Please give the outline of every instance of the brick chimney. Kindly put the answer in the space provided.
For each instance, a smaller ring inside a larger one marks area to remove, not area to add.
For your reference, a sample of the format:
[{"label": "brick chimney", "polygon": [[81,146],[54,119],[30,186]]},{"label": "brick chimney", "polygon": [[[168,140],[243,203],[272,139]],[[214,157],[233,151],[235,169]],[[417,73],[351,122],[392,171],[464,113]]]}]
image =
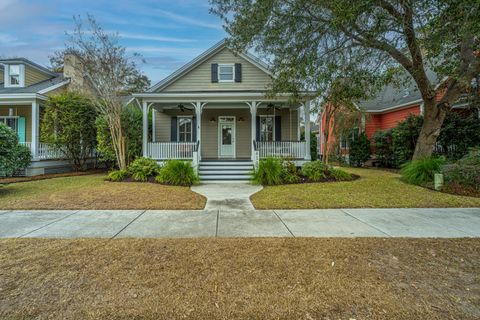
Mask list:
[{"label": "brick chimney", "polygon": [[69,90],[85,90],[85,81],[81,66],[81,63],[77,56],[73,54],[66,54],[64,57],[64,67],[63,72],[65,78],[70,78]]}]

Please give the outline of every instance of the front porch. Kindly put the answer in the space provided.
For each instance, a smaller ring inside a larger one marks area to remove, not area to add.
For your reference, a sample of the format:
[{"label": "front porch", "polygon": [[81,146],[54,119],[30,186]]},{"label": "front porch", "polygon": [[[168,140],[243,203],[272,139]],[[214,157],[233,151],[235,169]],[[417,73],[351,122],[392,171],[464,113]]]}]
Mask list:
[{"label": "front porch", "polygon": [[[306,101],[300,104],[289,103],[287,96],[277,99],[265,99],[263,94],[250,94],[250,96],[238,97],[238,93],[233,93],[229,96],[224,93],[211,93],[189,97],[189,94],[158,93],[154,94],[147,93],[136,96],[141,99],[143,108],[143,155],[160,161],[171,159],[192,160],[196,168],[201,160],[214,159],[226,160],[245,159],[250,160],[256,165],[260,159],[272,156],[288,158],[301,163],[310,160],[310,135],[305,133],[305,139],[300,139],[301,118],[310,118],[310,102]],[[305,121],[305,131],[310,133],[310,121]],[[148,119],[151,111],[151,123]]]}]

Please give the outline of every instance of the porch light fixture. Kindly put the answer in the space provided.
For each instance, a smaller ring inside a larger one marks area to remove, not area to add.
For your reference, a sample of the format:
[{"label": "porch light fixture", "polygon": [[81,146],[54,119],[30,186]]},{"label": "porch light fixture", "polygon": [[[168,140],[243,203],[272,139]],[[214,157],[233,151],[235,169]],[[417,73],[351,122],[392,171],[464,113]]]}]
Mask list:
[{"label": "porch light fixture", "polygon": [[210,119],[210,123],[215,123],[216,121],[215,117],[213,117]]}]

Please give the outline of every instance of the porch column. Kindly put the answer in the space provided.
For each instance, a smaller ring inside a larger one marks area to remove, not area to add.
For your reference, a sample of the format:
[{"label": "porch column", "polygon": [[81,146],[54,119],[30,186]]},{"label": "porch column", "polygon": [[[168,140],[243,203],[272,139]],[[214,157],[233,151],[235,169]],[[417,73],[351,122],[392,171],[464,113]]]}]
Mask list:
[{"label": "porch column", "polygon": [[142,101],[143,122],[143,126],[142,143],[143,157],[147,157],[148,155],[147,149],[148,137],[148,106],[146,101]]},{"label": "porch column", "polygon": [[198,159],[201,160],[201,148],[202,144],[201,135],[201,117],[203,109],[203,108],[206,104],[199,101],[196,102],[191,104],[193,105],[195,109],[196,121],[196,132],[198,144],[198,151],[197,149],[198,155]]},{"label": "porch column", "polygon": [[31,121],[31,149],[32,157],[33,161],[38,159],[39,137],[39,105],[37,101],[33,101],[31,106],[32,110],[31,111],[32,116]]},{"label": "porch column", "polygon": [[257,106],[257,102],[255,101],[251,101],[253,102],[247,103],[249,105],[251,114],[251,160],[255,162],[255,150],[253,141],[256,140],[256,120]]},{"label": "porch column", "polygon": [[305,137],[306,147],[305,160],[311,160],[310,145],[310,105],[311,101],[306,101],[304,104],[304,119]]}]

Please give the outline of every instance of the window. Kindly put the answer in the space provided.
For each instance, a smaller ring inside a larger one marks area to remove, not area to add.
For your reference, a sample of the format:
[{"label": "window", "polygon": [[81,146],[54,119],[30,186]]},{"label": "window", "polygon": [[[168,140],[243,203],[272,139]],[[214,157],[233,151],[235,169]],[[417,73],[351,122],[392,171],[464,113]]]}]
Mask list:
[{"label": "window", "polygon": [[350,145],[350,141],[356,141],[354,140],[358,139],[359,133],[359,129],[360,128],[356,127],[352,129],[351,129],[345,134],[341,134],[340,148],[344,149],[348,149]]},{"label": "window", "polygon": [[181,142],[191,142],[192,140],[192,118],[190,117],[178,117],[178,126],[177,130],[178,134],[178,141]]},{"label": "window", "polygon": [[9,127],[15,132],[18,133],[18,125],[17,127],[18,121],[18,117],[0,117],[0,123],[4,124]]},{"label": "window", "polygon": [[274,133],[274,117],[270,116],[261,116],[260,119],[260,141],[273,141]]},{"label": "window", "polygon": [[219,64],[218,71],[218,76],[219,82],[233,82],[234,80],[234,65],[232,64]]},{"label": "window", "polygon": [[8,68],[8,82],[10,86],[20,86],[21,84],[21,70],[20,65],[9,65]]}]

